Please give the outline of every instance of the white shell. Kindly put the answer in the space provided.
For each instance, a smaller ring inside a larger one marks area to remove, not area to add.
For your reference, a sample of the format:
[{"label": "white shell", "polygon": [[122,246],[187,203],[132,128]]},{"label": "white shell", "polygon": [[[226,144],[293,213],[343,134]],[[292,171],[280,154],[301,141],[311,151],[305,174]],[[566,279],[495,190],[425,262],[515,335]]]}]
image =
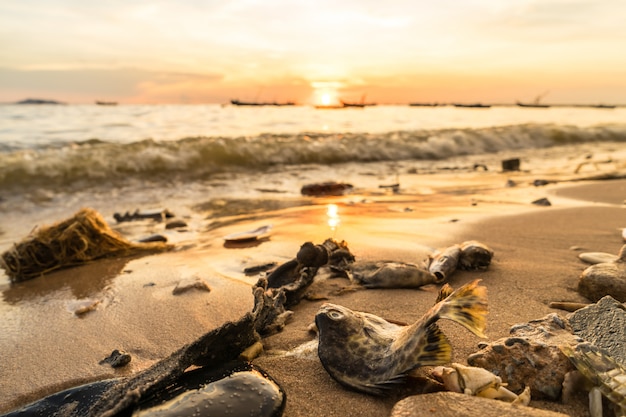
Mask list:
[{"label": "white shell", "polygon": [[255,229],[247,231],[242,232],[238,232],[230,234],[224,237],[224,240],[228,242],[237,242],[253,240],[264,238],[269,236],[273,225],[265,225]]},{"label": "white shell", "polygon": [[579,254],[579,258],[583,261],[590,264],[606,263],[610,263],[614,262],[618,260],[618,256],[613,254],[602,252],[587,252]]}]

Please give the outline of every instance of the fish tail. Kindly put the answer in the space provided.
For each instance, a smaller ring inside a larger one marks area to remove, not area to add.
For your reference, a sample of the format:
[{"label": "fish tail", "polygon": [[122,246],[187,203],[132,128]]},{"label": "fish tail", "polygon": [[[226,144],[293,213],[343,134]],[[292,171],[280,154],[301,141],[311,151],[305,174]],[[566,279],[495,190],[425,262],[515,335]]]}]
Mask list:
[{"label": "fish tail", "polygon": [[446,318],[462,325],[473,333],[480,337],[486,337],[484,333],[486,325],[486,316],[488,312],[487,305],[487,291],[486,287],[477,285],[480,280],[475,280],[461,287],[445,298],[434,307],[438,310],[435,318]]},{"label": "fish tail", "polygon": [[415,367],[422,366],[434,366],[444,364],[451,361],[451,354],[452,348],[448,339],[435,323],[432,323],[427,329],[426,334],[421,345],[416,350],[418,354],[414,361]]}]

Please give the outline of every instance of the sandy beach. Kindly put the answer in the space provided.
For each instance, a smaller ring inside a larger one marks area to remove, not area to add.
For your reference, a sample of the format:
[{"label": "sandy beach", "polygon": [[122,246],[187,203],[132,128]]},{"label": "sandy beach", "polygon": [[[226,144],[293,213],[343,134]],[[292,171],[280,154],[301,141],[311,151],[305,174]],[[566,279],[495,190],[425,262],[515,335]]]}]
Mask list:
[{"label": "sandy beach", "polygon": [[[315,204],[281,208],[256,215],[242,215],[224,219],[218,225],[200,218],[189,233],[180,235],[173,252],[130,259],[109,259],[58,272],[34,280],[0,287],[4,301],[0,312],[3,336],[0,340],[0,412],[4,412],[56,391],[89,381],[134,374],[223,323],[240,317],[254,305],[251,287],[259,276],[245,276],[243,268],[269,262],[281,263],[293,258],[303,242],[320,243],[330,237],[345,241],[359,260],[423,261],[431,250],[474,239],[487,244],[496,253],[487,271],[456,271],[448,281],[455,288],[479,277],[489,291],[488,342],[506,336],[511,325],[542,317],[550,313],[568,314],[548,307],[551,301],[587,302],[576,291],[577,279],[586,266],[576,256],[582,251],[618,252],[623,243],[620,229],[626,227],[626,180],[564,182],[538,187],[530,185],[533,177],[528,173],[475,172],[442,176],[430,179],[431,193],[392,193],[384,191],[316,199]],[[377,398],[347,390],[330,378],[316,357],[283,357],[275,353],[293,349],[313,338],[308,329],[321,303],[328,301],[393,320],[410,323],[418,319],[435,301],[439,286],[432,285],[418,289],[361,290],[338,293],[349,281],[333,278],[317,285],[318,300],[304,300],[295,307],[292,321],[281,332],[264,340],[265,353],[253,361],[279,382],[288,396],[284,416],[387,416],[397,398]],[[453,361],[464,362],[481,340],[459,326],[445,321],[440,325],[453,346]],[[254,244],[234,247],[224,244],[223,235],[272,223],[272,236]],[[568,404],[533,400],[531,406],[563,412],[576,417],[588,415],[585,397]],[[116,348],[132,354],[132,363],[117,370],[98,363]],[[171,292],[182,280],[205,280],[211,291],[194,290],[176,296]],[[327,204],[336,204],[341,221],[333,231],[328,225]],[[424,190],[424,178],[417,176],[402,179],[402,187]],[[75,314],[78,304],[94,302],[94,310],[80,316]],[[548,207],[530,204],[543,196],[553,203]],[[503,186],[512,176],[519,185],[509,188]]]}]

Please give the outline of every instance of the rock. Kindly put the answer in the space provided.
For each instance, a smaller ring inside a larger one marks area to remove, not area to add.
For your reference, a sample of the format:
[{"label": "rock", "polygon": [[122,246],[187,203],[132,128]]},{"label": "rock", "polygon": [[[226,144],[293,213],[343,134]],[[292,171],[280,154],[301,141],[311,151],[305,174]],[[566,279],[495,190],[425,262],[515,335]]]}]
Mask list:
[{"label": "rock", "polygon": [[626,244],[621,249],[618,258],[615,262],[605,263],[599,263],[591,266],[584,270],[581,275],[578,282],[578,292],[590,300],[595,302],[607,295],[609,295],[621,302],[626,302]]},{"label": "rock", "polygon": [[502,171],[506,172],[507,171],[519,171],[520,169],[520,159],[518,158],[513,158],[511,159],[502,160],[501,162],[502,168]]},{"label": "rock", "polygon": [[472,396],[451,392],[438,392],[408,397],[396,403],[391,412],[390,417],[430,417],[434,416],[441,417],[495,417],[506,416],[529,417],[567,417],[565,414],[519,405],[515,405],[501,401]]},{"label": "rock", "polygon": [[173,220],[166,223],[165,228],[168,229],[184,228],[188,226],[186,222],[182,220]]},{"label": "rock", "polygon": [[130,363],[132,359],[131,355],[125,352],[115,349],[108,357],[99,362],[102,364],[108,363],[112,368],[117,368],[125,366]]},{"label": "rock", "polygon": [[605,349],[616,361],[626,366],[626,351],[623,346],[626,342],[626,307],[615,299],[609,296],[605,296],[596,303],[576,311],[568,316],[568,320],[574,333],[589,342],[599,347]]},{"label": "rock", "polygon": [[527,384],[531,387],[531,398],[536,399],[558,400],[561,394],[563,380],[566,374],[574,369],[568,358],[560,350],[558,345],[580,343],[580,338],[573,334],[567,321],[553,313],[539,320],[534,320],[527,323],[515,325],[511,328],[509,337],[502,338],[490,343],[480,345],[481,350],[471,355],[466,359],[469,365],[485,368],[499,377],[506,383],[509,390],[516,392],[523,390]]},{"label": "rock", "polygon": [[546,198],[541,198],[532,202],[532,204],[542,206],[551,206],[551,202]]},{"label": "rock", "polygon": [[301,194],[308,196],[338,196],[343,195],[349,192],[353,189],[353,185],[349,184],[333,182],[326,182],[324,183],[317,183],[304,185],[301,189]]},{"label": "rock", "polygon": [[191,290],[197,290],[201,291],[210,292],[211,290],[208,284],[202,279],[198,277],[194,276],[194,277],[187,278],[180,281],[173,290],[171,294],[178,295],[187,292]]}]

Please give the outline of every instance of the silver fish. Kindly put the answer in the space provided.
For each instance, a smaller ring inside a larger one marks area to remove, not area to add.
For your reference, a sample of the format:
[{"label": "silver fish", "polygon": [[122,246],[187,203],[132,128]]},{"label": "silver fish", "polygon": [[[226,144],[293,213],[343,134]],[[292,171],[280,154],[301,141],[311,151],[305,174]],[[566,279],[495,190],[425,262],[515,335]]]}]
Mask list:
[{"label": "silver fish", "polygon": [[444,318],[457,322],[478,336],[484,337],[487,303],[486,288],[478,285],[478,279],[458,289],[428,310],[423,317],[410,326],[400,326],[389,322],[373,314],[353,311],[345,307],[328,303],[323,304],[317,314],[315,320],[319,333],[318,355],[323,366],[334,379],[347,387],[370,394],[382,394],[395,383],[403,382],[407,373],[418,367],[428,365],[439,365],[449,362],[451,357],[451,346],[447,338],[436,324],[437,319]]},{"label": "silver fish", "polygon": [[485,269],[490,265],[494,252],[484,244],[474,240],[467,241],[460,244],[461,252],[458,268],[468,270]]},{"label": "silver fish", "polygon": [[429,257],[430,263],[428,268],[430,273],[437,277],[437,282],[441,282],[448,278],[457,268],[461,254],[461,247],[458,245],[453,245],[441,251],[438,251]]},{"label": "silver fish", "polygon": [[349,266],[348,275],[352,281],[367,288],[415,288],[438,282],[437,277],[429,272],[426,268],[410,263],[405,263],[389,261],[378,261],[374,262],[356,262]]}]

